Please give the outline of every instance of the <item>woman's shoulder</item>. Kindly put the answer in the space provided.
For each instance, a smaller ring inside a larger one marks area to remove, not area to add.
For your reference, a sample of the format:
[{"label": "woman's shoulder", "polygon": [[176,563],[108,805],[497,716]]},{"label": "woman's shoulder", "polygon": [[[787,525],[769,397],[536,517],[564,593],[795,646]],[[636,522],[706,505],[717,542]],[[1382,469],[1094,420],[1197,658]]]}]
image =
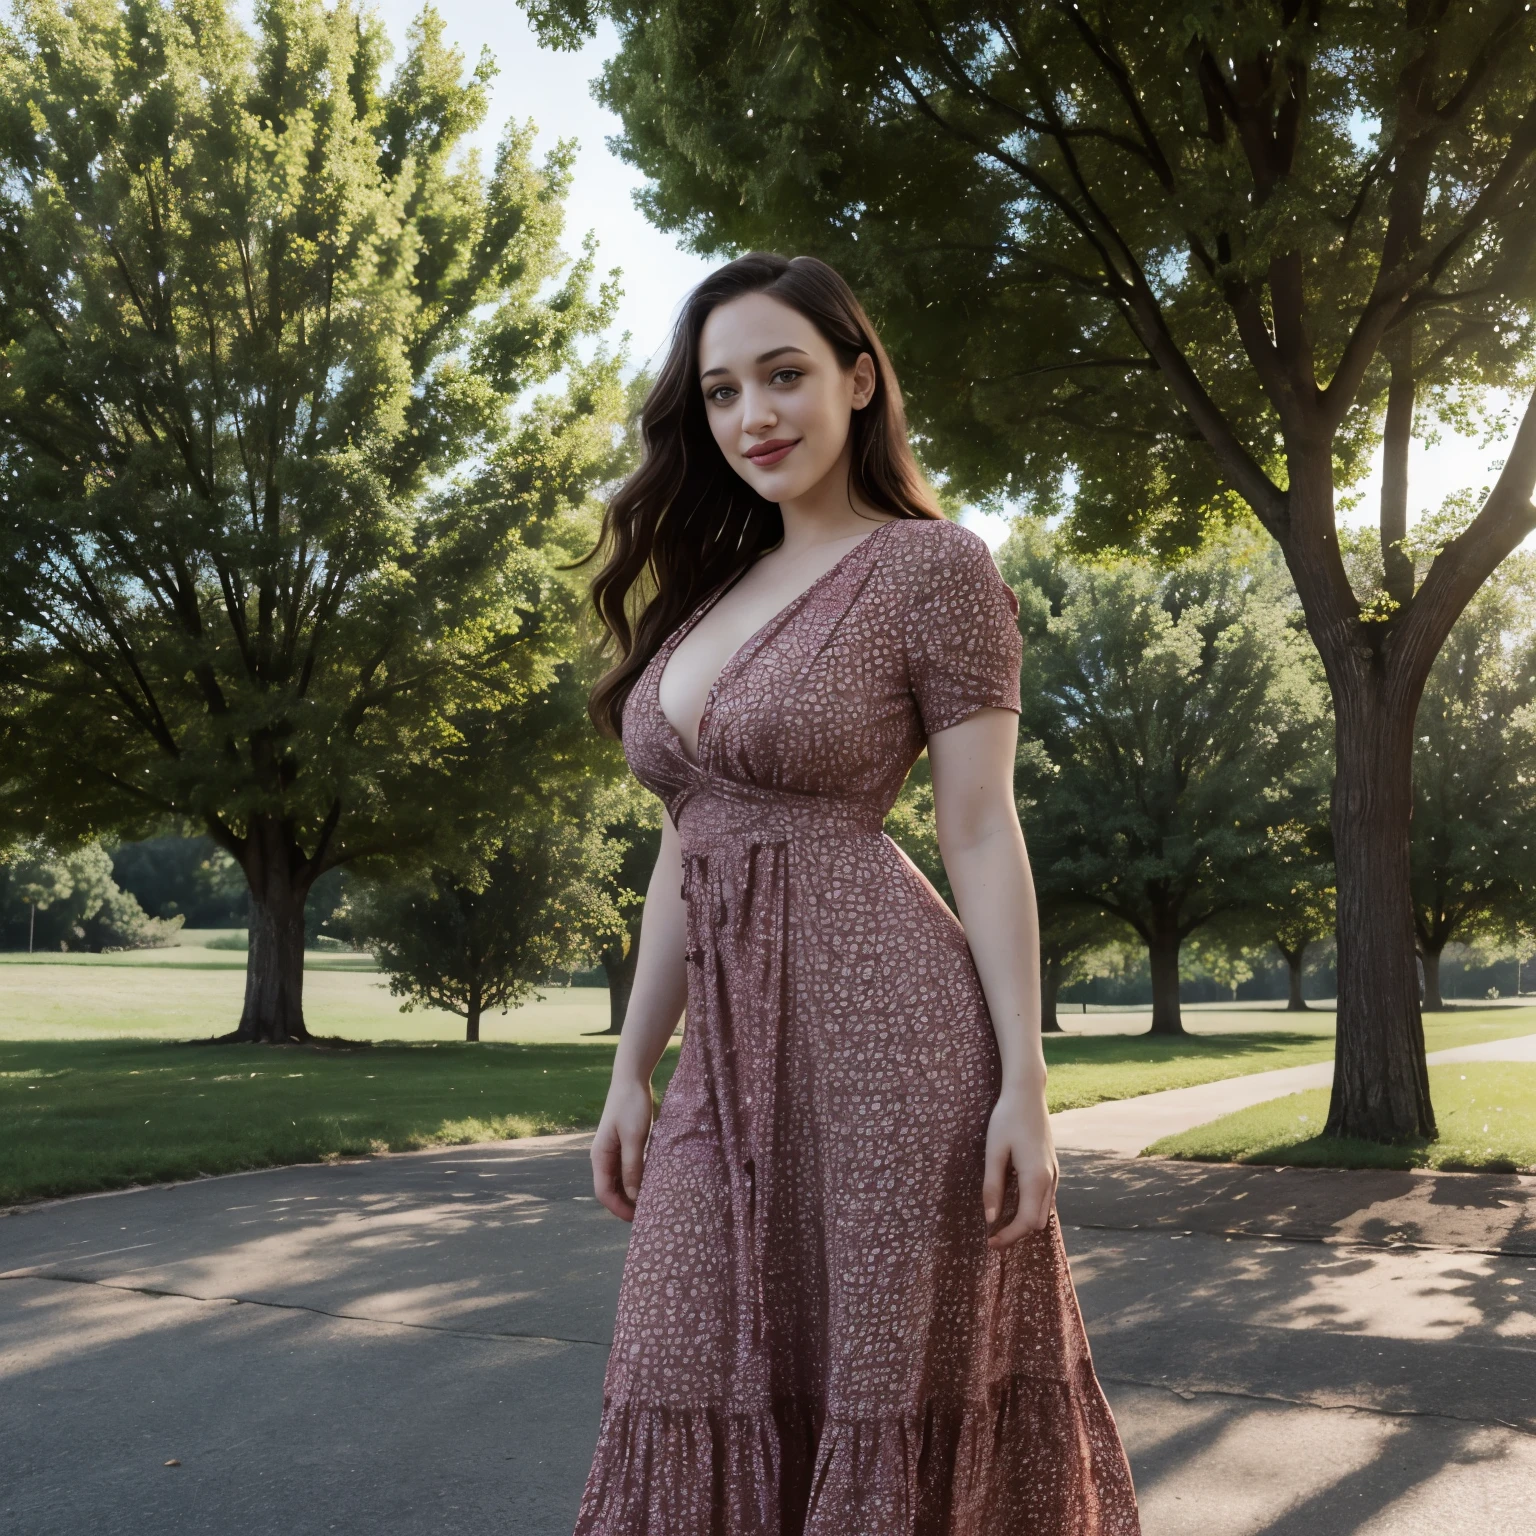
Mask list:
[{"label": "woman's shoulder", "polygon": [[946,517],[910,517],[899,519],[902,524],[899,534],[903,547],[923,560],[943,560],[973,558],[979,553],[991,560],[991,551],[985,540],[973,530]]},{"label": "woman's shoulder", "polygon": [[887,551],[890,558],[890,575],[895,586],[906,589],[914,600],[940,595],[942,591],[973,586],[999,574],[989,546],[977,532],[947,518],[902,518],[903,528],[892,530],[892,539]]}]

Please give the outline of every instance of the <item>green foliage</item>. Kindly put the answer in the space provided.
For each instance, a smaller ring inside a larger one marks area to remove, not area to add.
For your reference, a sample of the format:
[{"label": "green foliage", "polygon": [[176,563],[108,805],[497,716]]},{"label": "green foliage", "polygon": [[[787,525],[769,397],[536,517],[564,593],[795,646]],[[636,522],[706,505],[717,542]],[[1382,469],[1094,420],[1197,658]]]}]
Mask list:
[{"label": "green foliage", "polygon": [[764,246],[814,252],[838,265],[870,305],[898,362],[926,454],[968,498],[1070,498],[1079,531],[1097,543],[1150,542],[1171,552],[1197,544],[1204,515],[1234,487],[1256,503],[1289,486],[1288,453],[1307,389],[1329,389],[1327,442],[1343,484],[1359,475],[1378,432],[1388,372],[1376,353],[1400,295],[1412,320],[1420,399],[1427,413],[1465,425],[1486,386],[1520,384],[1529,365],[1536,272],[1536,197],[1525,117],[1536,88],[1536,19],[1502,0],[1422,14],[1396,0],[1297,7],[1178,3],[997,6],[904,1],[864,8],[718,0],[524,0],[548,43],[568,47],[607,17],[620,37],[597,92],[625,123],[619,151],[651,180],[642,200],[652,221],[712,255]]},{"label": "green foliage", "polygon": [[[1437,558],[1471,527],[1490,490],[1485,485],[1477,492],[1467,486],[1446,496],[1435,511],[1422,514],[1393,547],[1405,558],[1415,586],[1422,583]],[[1362,618],[1368,624],[1391,624],[1402,613],[1404,604],[1387,591],[1379,532],[1359,525],[1343,525],[1336,531],[1345,574],[1359,599]]]},{"label": "green foliage", "polygon": [[[615,293],[590,294],[592,254],[569,266],[558,247],[573,147],[533,163],[530,126],[509,130],[487,175],[461,141],[483,115],[489,60],[467,72],[430,9],[413,25],[400,69],[386,81],[387,42],[377,21],[345,1],[269,0],[248,33],[225,0],[38,2],[0,40],[0,493],[8,510],[0,550],[0,610],[8,641],[0,757],[11,815],[40,830],[146,825],[172,812],[203,828],[268,888],[276,868],[302,891],[329,867],[362,856],[423,856],[462,808],[435,795],[466,711],[514,711],[551,684],[570,637],[571,591],[549,565],[608,458],[622,399],[614,358],[577,363],[574,343],[607,324]],[[570,387],[511,420],[513,402],[564,368]]]},{"label": "green foliage", "polygon": [[34,841],[15,845],[0,863],[0,943],[4,948],[100,952],[165,945],[182,925],[180,916],[165,920],[148,916],[135,898],[114,882],[112,859],[99,843],[93,842],[61,852]]},{"label": "green foliage", "polygon": [[1254,978],[1253,962],[1263,958],[1264,947],[1247,945],[1232,940],[1208,927],[1193,935],[1184,948],[1181,971],[1192,978],[1203,977],[1230,991],[1235,1003],[1239,986]]},{"label": "green foliage", "polygon": [[[1313,781],[1316,797],[1313,816],[1289,821],[1269,829],[1264,855],[1269,877],[1251,914],[1254,927],[1275,944],[1287,961],[1298,963],[1309,945],[1328,936],[1334,929],[1336,913],[1335,873],[1329,852],[1326,824],[1322,816],[1321,785]],[[1296,798],[1305,800],[1305,792]]]},{"label": "green foliage", "polygon": [[1089,902],[1132,926],[1148,943],[1182,940],[1215,916],[1251,905],[1267,893],[1266,842],[1293,814],[1298,793],[1316,778],[1327,716],[1314,654],[1301,631],[1283,570],[1254,532],[1240,528],[1188,561],[1164,568],[1127,559],[1083,563],[1062,553],[1059,541],[1024,522],[1001,551],[1000,567],[1019,592],[1026,639],[1018,794],[1039,882],[1050,900]]},{"label": "green foliage", "polygon": [[1102,910],[1078,901],[1053,901],[1047,896],[1042,900],[1036,882],[1041,934],[1042,965],[1054,969],[1058,987],[1065,987],[1097,977],[1121,974],[1125,968],[1125,940],[1131,936],[1121,925],[1108,918]]},{"label": "green foliage", "polygon": [[205,836],[187,837],[163,834],[137,842],[122,844],[112,850],[113,878],[153,916],[168,919],[179,915],[190,928],[230,928],[245,925],[248,891],[243,874],[227,853]]},{"label": "green foliage", "polygon": [[596,940],[624,928],[610,885],[618,870],[622,850],[594,830],[546,820],[501,845],[474,884],[439,868],[417,882],[371,889],[352,918],[354,931],[365,938],[406,1012],[417,1007],[439,1008],[466,1018],[468,1040],[478,1040],[481,1014],[521,1006],[550,973],[589,965]]},{"label": "green foliage", "polygon": [[1433,668],[1418,711],[1414,763],[1412,886],[1419,947],[1436,956],[1448,942],[1481,936],[1515,938],[1519,922],[1530,922],[1536,891],[1536,617],[1536,560],[1518,555],[1474,599],[1452,631]]},{"label": "green foliage", "polygon": [[606,977],[612,1033],[621,1031],[627,1011],[638,961],[645,896],[660,849],[662,810],[660,801],[627,772],[623,771],[593,795],[589,815],[593,826],[601,831],[602,845],[615,861],[611,880],[614,907],[621,921],[602,936],[595,953]]},{"label": "green foliage", "polygon": [[551,974],[587,967],[604,944],[624,935],[636,897],[626,882],[638,875],[624,833],[626,821],[638,826],[654,813],[615,785],[617,746],[590,729],[583,681],[567,665],[553,684],[521,711],[481,711],[460,721],[462,744],[444,757],[438,794],[456,809],[450,848],[456,857],[432,863],[408,877],[361,886],[339,924],[350,938],[369,946],[407,1008],[438,1007],[466,1018],[470,1039],[477,1038],[481,1013],[521,1006]]}]

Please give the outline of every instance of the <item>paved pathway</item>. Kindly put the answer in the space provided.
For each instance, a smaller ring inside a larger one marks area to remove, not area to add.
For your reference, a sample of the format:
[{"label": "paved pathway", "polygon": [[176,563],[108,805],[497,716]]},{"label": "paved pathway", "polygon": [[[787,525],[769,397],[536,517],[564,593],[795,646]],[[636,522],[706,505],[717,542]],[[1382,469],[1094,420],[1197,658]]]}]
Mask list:
[{"label": "paved pathway", "polygon": [[1536,1033],[1516,1038],[1472,1045],[1430,1053],[1426,1059],[1432,1065],[1471,1062],[1503,1061],[1512,1062],[1536,1062]]},{"label": "paved pathway", "polygon": [[[363,1536],[569,1536],[594,1437],[626,1229],[591,1200],[584,1137],[491,1145],[272,1171],[38,1206],[0,1220],[0,1527],[9,1536],[312,1536],[335,1531]],[[1060,1210],[1098,1365],[1130,1450],[1150,1536],[1529,1536],[1536,1474],[1536,1180],[1492,1176],[1328,1173],[1122,1160],[1066,1153]]]},{"label": "paved pathway", "polygon": [[[1332,1061],[1251,1074],[1062,1112],[1052,1116],[1053,1131],[1058,1149],[1101,1152],[1122,1157],[1134,1157],[1160,1139],[1183,1132],[1230,1114],[1289,1094],[1332,1086]],[[1496,1061],[1536,1062],[1536,1036],[1532,1035],[1433,1052],[1425,1058],[1430,1065]]]}]

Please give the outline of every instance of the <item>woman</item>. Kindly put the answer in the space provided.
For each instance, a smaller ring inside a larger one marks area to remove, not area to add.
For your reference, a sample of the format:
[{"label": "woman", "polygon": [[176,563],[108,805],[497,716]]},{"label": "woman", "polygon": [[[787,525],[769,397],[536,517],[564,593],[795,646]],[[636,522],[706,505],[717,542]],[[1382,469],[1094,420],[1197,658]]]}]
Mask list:
[{"label": "woman", "polygon": [[[632,1224],[597,1450],[579,1514],[577,1536],[1125,1535],[1139,1530],[1128,1465],[1091,1365],[1053,1207],[1057,1168],[1047,1116],[1033,889],[1012,795],[1021,655],[1017,602],[978,536],[942,517],[912,458],[892,368],[855,296],[825,263],[754,253],[719,269],[692,293],[642,414],[645,460],[610,503],[593,598],[622,658],[593,691],[591,713],[666,807],[659,856],[647,894],[634,986],[592,1155],[596,1198]],[[960,922],[881,827],[924,743],[931,759],[939,839]],[[677,1068],[653,1125],[651,1075],[686,1005],[687,1027]],[[649,597],[630,625],[641,578]]]}]

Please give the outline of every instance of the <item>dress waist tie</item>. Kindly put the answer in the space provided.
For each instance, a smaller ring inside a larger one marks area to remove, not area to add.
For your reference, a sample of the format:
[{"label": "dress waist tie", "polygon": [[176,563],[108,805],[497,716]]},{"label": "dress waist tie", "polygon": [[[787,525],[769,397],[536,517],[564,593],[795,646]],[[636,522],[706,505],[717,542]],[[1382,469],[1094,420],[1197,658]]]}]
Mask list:
[{"label": "dress waist tie", "polygon": [[738,1384],[755,1383],[767,1394],[764,1291],[768,1237],[776,1208],[778,1092],[786,1065],[784,1032],[790,1004],[788,954],[790,837],[774,833],[735,840],[729,848],[682,850],[682,896],[687,905],[688,962],[695,968],[689,990],[688,1032],[696,1035],[698,1050],[709,1060],[708,1077],[724,1089],[715,1108],[733,1194],[732,1211],[742,1213],[731,1239],[731,1258],[740,1283],[733,1291],[751,1307],[751,1327],[737,1331],[737,1338],[752,1345],[751,1358],[737,1358]]}]

